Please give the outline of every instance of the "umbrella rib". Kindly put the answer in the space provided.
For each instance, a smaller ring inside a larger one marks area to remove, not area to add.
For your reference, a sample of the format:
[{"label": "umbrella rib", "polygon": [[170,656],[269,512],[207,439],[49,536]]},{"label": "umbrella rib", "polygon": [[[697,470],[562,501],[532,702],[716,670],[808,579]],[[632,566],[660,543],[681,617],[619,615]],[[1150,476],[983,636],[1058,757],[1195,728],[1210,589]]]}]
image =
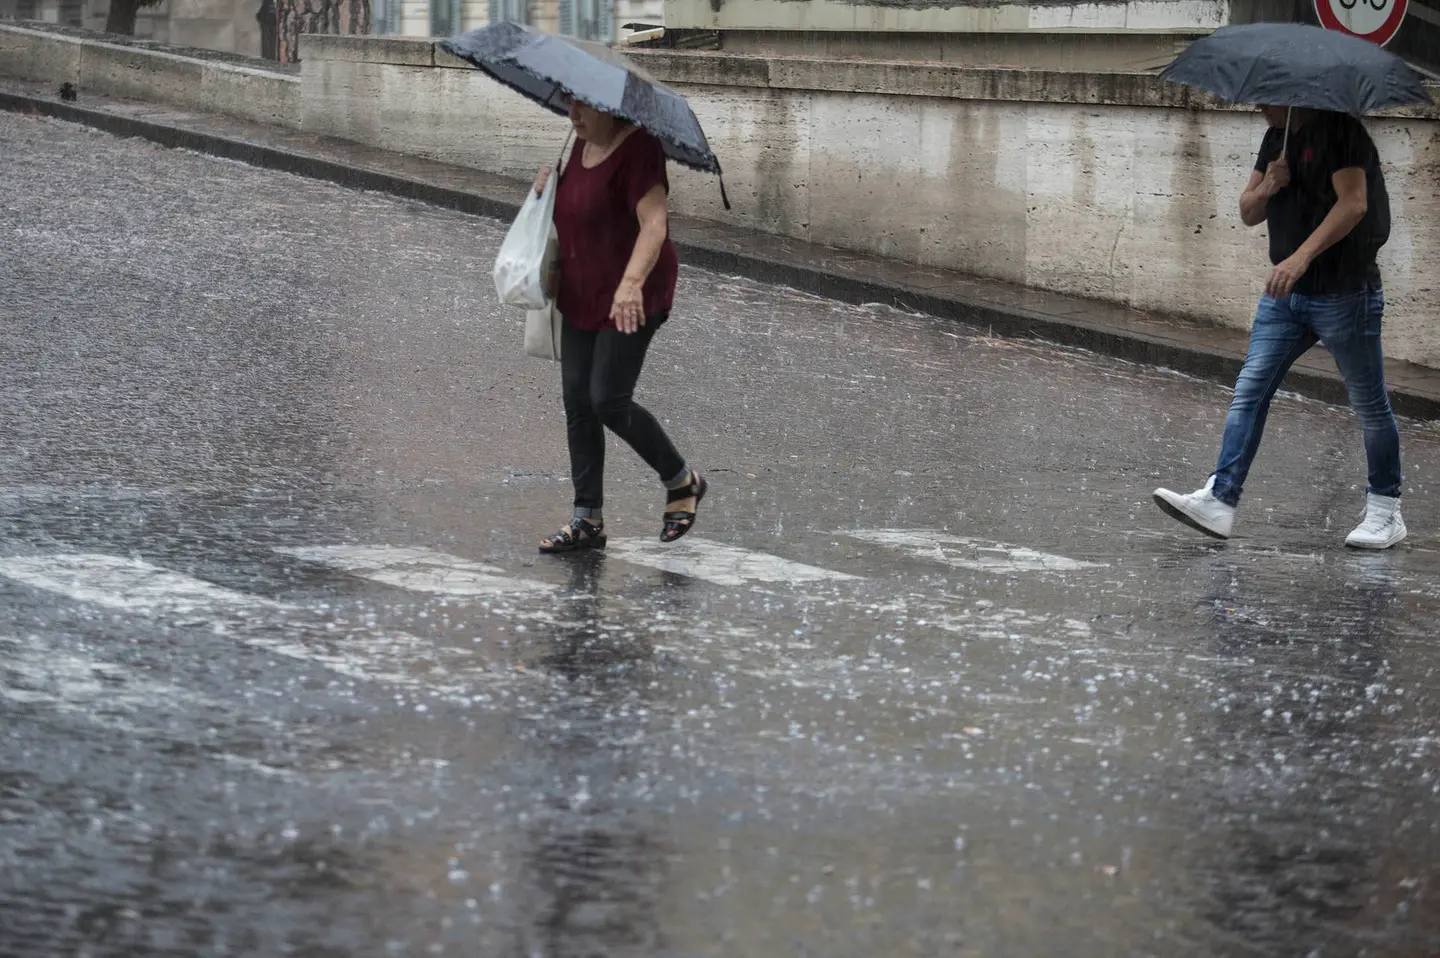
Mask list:
[{"label": "umbrella rib", "polygon": [[1253,76],[1261,63],[1261,54],[1257,54],[1251,60],[1250,65],[1243,80],[1236,88],[1236,93],[1247,89]]}]

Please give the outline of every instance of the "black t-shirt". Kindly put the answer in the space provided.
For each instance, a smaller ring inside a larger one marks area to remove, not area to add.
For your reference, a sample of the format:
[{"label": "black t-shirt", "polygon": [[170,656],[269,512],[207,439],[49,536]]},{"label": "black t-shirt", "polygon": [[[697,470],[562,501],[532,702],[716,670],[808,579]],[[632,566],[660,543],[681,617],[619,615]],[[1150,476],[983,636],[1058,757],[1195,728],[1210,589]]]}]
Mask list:
[{"label": "black t-shirt", "polygon": [[[1301,295],[1340,295],[1380,287],[1381,281],[1375,255],[1390,237],[1390,207],[1376,147],[1360,121],[1348,115],[1321,111],[1290,134],[1287,155],[1291,184],[1270,199],[1267,208],[1270,256],[1275,265],[1291,256],[1323,221],[1337,200],[1332,178],[1336,171],[1354,166],[1364,169],[1367,183],[1367,213],[1355,229],[1315,260],[1293,290]],[[1255,168],[1262,173],[1281,152],[1284,130],[1271,127],[1262,141]]]}]

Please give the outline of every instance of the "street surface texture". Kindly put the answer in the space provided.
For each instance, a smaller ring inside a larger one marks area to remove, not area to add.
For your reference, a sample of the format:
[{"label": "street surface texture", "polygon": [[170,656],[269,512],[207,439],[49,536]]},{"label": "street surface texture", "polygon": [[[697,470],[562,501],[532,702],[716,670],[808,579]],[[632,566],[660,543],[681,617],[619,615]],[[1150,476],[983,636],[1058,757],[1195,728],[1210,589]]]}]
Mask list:
[{"label": "street surface texture", "polygon": [[691,538],[660,547],[660,487],[628,450],[611,442],[608,556],[541,558],[534,541],[567,518],[569,495],[557,368],[522,356],[520,312],[496,306],[489,273],[504,225],[30,118],[0,114],[0,940],[10,956],[856,956],[1422,956],[1440,953],[1440,658],[1439,431],[1402,422],[1411,541],[1388,554],[1347,553],[1341,544],[1364,505],[1360,430],[1348,410],[1280,398],[1231,543],[1212,542],[1164,518],[1148,499],[1153,486],[1198,487],[1213,463],[1228,391],[1160,371],[684,268],[675,317],[658,338],[639,392],[714,486]]}]

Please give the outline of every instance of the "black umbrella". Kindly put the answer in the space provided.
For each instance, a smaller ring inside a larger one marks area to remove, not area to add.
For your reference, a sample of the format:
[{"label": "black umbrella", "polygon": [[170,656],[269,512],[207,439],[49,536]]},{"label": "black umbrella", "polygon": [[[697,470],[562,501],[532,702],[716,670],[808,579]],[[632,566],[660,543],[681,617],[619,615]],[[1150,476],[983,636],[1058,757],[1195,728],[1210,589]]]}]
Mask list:
[{"label": "black umbrella", "polygon": [[1193,43],[1160,73],[1164,79],[1200,88],[1231,102],[1333,111],[1357,116],[1388,107],[1432,102],[1418,73],[1401,59],[1364,39],[1303,24],[1255,24],[1226,26]]},{"label": "black umbrella", "polygon": [[[471,63],[505,85],[563,116],[574,99],[649,131],[661,141],[667,156],[688,167],[719,175],[722,171],[690,106],[680,94],[661,83],[623,55],[602,44],[534,31],[517,23],[501,22],[442,41],[439,47]],[[726,209],[730,209],[721,180],[721,190]]]}]

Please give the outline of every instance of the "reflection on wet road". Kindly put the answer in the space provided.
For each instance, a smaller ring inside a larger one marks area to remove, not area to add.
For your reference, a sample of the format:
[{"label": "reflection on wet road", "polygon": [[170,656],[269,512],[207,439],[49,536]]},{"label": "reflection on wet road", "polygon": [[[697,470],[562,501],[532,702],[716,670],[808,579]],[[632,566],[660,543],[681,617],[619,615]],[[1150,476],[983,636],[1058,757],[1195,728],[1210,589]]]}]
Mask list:
[{"label": "reflection on wet road", "polygon": [[518,317],[493,305],[488,273],[501,225],[29,119],[0,115],[0,235],[0,630],[0,955],[388,956],[1387,955],[1440,954],[1439,561],[1431,479],[1440,464],[1435,428],[1403,423],[1412,541],[1390,554],[1350,554],[1340,544],[1360,511],[1364,451],[1349,412],[1291,399],[1279,402],[1232,543],[1214,543],[1177,528],[1149,505],[1151,487],[1202,480],[1218,441],[1226,392],[1166,373],[686,269],[675,320],[658,340],[641,391],[715,485],[694,536],[667,550],[655,542],[663,500],[634,458],[611,446],[610,553],[545,560],[532,543],[566,515],[565,453],[555,369],[520,355]]}]

